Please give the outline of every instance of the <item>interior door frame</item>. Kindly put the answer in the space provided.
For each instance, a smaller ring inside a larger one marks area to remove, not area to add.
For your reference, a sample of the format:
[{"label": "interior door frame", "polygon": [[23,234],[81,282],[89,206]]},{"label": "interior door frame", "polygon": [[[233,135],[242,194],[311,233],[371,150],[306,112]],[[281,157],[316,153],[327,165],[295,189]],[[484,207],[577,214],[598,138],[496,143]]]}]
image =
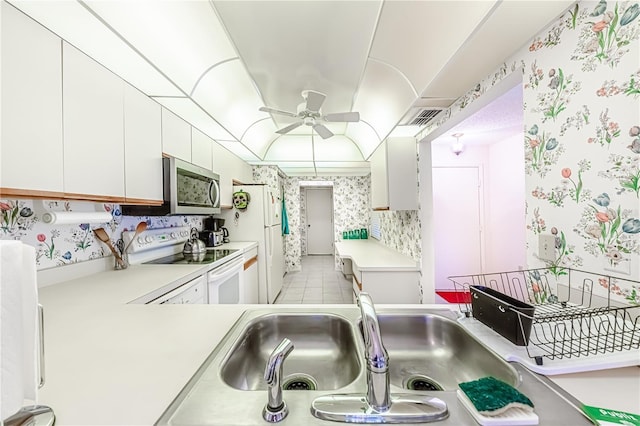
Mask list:
[{"label": "interior door frame", "polygon": [[431,169],[432,165],[431,142],[443,135],[455,126],[474,114],[514,87],[523,84],[523,67],[518,67],[498,82],[494,86],[475,101],[462,110],[451,116],[447,121],[420,140],[418,144],[419,160],[419,191],[422,248],[421,265],[422,271],[420,283],[423,291],[422,303],[428,304],[435,303],[435,269],[433,233],[433,193],[431,185],[432,177]]},{"label": "interior door frame", "polygon": [[[305,223],[306,227],[305,231],[306,245],[306,255],[331,255],[335,249],[334,243],[335,229],[335,216],[333,196],[333,186],[310,186],[308,187],[304,187],[305,195]],[[331,206],[330,211],[331,213],[329,217],[331,222],[331,248],[330,252],[325,254],[321,254],[309,253],[309,231],[308,233],[309,225],[309,220],[308,216],[309,212],[308,203],[309,195],[309,191],[317,191],[319,190],[324,190],[328,191],[330,195],[329,199],[330,199]]]}]

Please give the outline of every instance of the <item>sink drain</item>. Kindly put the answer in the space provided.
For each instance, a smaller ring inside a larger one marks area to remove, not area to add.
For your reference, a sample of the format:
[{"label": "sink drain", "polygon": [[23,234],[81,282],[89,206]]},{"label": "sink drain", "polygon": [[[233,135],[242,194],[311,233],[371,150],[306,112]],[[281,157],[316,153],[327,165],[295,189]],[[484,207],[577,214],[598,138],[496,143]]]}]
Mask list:
[{"label": "sink drain", "polygon": [[409,378],[404,382],[404,387],[409,390],[426,391],[443,391],[444,389],[441,385],[431,378],[427,376],[421,375],[417,375]]},{"label": "sink drain", "polygon": [[306,374],[300,373],[288,375],[284,380],[283,385],[283,389],[288,390],[317,390],[317,383],[315,379],[311,376]]}]

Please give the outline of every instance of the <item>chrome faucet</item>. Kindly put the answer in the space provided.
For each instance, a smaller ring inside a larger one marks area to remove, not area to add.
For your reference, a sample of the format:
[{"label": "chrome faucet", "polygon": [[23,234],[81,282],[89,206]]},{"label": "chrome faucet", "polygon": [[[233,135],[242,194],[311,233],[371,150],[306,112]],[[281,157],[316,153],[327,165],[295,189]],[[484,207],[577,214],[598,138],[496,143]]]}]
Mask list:
[{"label": "chrome faucet", "polygon": [[390,390],[389,367],[389,356],[383,344],[380,332],[380,327],[371,296],[365,292],[361,292],[358,299],[360,307],[362,320],[362,331],[365,347],[365,358],[367,370],[366,376],[367,382],[367,392],[366,396],[367,402],[373,409],[379,412],[383,412],[388,411],[391,405]]},{"label": "chrome faucet", "polygon": [[390,394],[389,357],[382,341],[379,322],[370,294],[361,291],[358,300],[360,307],[362,332],[364,343],[364,354],[365,358],[367,390],[365,395],[358,393],[325,395],[318,397],[312,401],[311,412],[316,418],[338,422],[353,423],[423,423],[443,420],[449,416],[447,405],[443,400],[428,395],[410,394]]},{"label": "chrome faucet", "polygon": [[285,359],[295,347],[289,339],[284,338],[272,352],[267,362],[265,370],[264,377],[268,387],[268,401],[263,410],[263,418],[269,422],[278,422],[284,419],[288,413],[288,409],[282,395],[282,387],[281,383],[283,364]]}]

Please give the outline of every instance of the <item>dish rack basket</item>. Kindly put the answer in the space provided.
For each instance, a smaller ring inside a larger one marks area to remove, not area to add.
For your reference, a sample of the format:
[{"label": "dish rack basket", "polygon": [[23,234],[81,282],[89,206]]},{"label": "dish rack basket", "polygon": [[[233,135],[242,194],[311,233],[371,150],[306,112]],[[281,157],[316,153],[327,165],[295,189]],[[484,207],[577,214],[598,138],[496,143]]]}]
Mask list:
[{"label": "dish rack basket", "polygon": [[556,266],[547,268],[448,277],[453,283],[457,292],[464,292],[460,309],[467,317],[472,316],[517,345],[526,347],[527,354],[539,365],[543,365],[543,358],[557,359],[577,357],[640,349],[640,305],[638,301],[640,282],[601,274]]}]

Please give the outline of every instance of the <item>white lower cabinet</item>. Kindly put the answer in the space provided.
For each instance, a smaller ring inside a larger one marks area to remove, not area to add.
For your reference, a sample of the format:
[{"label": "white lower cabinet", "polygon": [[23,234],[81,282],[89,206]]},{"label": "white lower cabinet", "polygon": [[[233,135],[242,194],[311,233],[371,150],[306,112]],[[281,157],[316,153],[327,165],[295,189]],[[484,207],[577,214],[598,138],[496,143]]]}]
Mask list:
[{"label": "white lower cabinet", "polygon": [[244,253],[244,283],[245,287],[244,296],[244,303],[251,304],[255,304],[259,303],[259,289],[258,266],[258,250],[256,246],[255,248],[249,250]]},{"label": "white lower cabinet", "polygon": [[354,264],[353,271],[353,280],[354,304],[360,291],[369,293],[374,303],[381,304],[420,304],[420,296],[419,285],[420,275],[419,271],[360,271]]},{"label": "white lower cabinet", "polygon": [[153,304],[205,304],[208,302],[207,291],[207,284],[206,275],[203,275],[182,285],[170,292],[151,302]]},{"label": "white lower cabinet", "polygon": [[352,288],[353,298],[353,302],[356,303],[358,302],[358,297],[361,290],[361,285],[358,281],[354,275],[352,279]]}]

